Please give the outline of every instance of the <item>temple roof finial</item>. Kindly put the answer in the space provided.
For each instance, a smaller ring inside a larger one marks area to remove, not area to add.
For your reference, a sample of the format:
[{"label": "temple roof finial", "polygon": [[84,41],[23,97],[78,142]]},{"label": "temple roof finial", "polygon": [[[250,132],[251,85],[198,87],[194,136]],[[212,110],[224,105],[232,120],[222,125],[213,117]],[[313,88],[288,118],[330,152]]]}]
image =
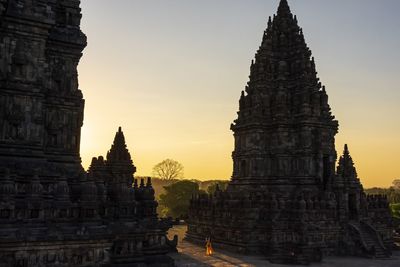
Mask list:
[{"label": "temple roof finial", "polygon": [[290,14],[291,13],[290,8],[288,4],[287,0],[281,0],[278,8],[278,15],[286,14]]},{"label": "temple roof finial", "polygon": [[151,177],[148,177],[147,180],[146,187],[152,187],[152,184]]},{"label": "temple roof finial", "polygon": [[344,154],[349,154],[348,146],[346,143],[344,146]]}]

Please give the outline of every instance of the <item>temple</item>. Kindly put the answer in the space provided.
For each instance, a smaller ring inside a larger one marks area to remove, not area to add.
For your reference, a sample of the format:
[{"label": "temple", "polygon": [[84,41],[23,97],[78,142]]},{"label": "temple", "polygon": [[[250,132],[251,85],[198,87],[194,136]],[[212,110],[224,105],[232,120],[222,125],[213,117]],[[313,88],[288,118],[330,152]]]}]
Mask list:
[{"label": "temple", "polygon": [[88,172],[82,169],[80,155],[80,135],[83,122],[84,100],[78,85],[77,67],[86,44],[86,37],[80,30],[81,11],[79,0],[0,0],[0,265],[25,267],[48,266],[174,266],[173,260],[166,255],[176,245],[165,237],[170,224],[157,218],[154,191],[150,180],[134,180],[135,167],[126,146],[123,132],[120,127],[115,136],[114,142],[106,157],[94,158]]},{"label": "temple", "polygon": [[286,0],[281,0],[276,15],[268,20],[268,26],[263,36],[261,45],[250,68],[249,82],[240,97],[238,117],[230,127],[234,134],[233,171],[231,180],[226,191],[217,190],[214,195],[196,195],[191,201],[189,213],[187,239],[193,242],[202,242],[211,236],[214,246],[243,253],[266,255],[271,262],[282,263],[307,263],[319,261],[326,255],[357,255],[383,258],[391,256],[392,238],[391,217],[386,197],[380,196],[366,196],[359,180],[347,144],[336,168],[335,136],[338,131],[338,124],[331,112],[325,87],[321,85],[317,75],[315,62],[310,50],[306,45],[302,29],[298,26],[297,17],[293,16]]}]

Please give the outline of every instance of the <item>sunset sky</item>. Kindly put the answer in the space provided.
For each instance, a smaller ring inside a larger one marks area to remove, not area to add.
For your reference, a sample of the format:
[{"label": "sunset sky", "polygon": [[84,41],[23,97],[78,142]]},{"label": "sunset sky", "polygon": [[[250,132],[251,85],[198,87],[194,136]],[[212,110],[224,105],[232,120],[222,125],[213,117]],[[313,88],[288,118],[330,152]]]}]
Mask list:
[{"label": "sunset sky", "polygon": [[[123,128],[128,146],[138,170],[136,175],[151,175],[153,166],[164,159],[171,158],[181,162],[185,168],[185,177],[200,179],[229,179],[232,171],[233,136],[229,128],[236,116],[240,94],[248,80],[250,62],[259,46],[269,16],[276,13],[279,0],[83,0],[81,5],[83,15],[82,30],[88,37],[88,46],[85,50],[79,68],[80,87],[86,101],[84,125],[82,130],[81,153],[84,168],[88,167],[93,156],[105,155],[119,126]],[[316,61],[318,75],[327,89],[333,113],[339,121],[339,133],[336,142],[338,154],[342,153],[344,143],[348,143],[360,177],[365,187],[380,186],[389,186],[393,180],[400,177],[400,15],[400,1],[396,0],[289,0],[292,11],[297,16]]]}]

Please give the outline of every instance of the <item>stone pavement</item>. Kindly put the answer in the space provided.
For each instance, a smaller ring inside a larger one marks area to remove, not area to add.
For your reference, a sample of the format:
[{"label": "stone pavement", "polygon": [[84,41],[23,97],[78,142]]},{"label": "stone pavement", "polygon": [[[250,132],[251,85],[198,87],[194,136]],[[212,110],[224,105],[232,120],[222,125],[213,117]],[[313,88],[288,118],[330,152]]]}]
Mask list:
[{"label": "stone pavement", "polygon": [[[170,256],[174,258],[177,267],[201,267],[205,266],[226,267],[236,266],[245,267],[289,267],[287,265],[272,264],[262,257],[241,255],[236,254],[224,251],[215,251],[214,255],[210,256],[205,256],[205,247],[201,247],[182,240],[186,231],[186,226],[176,226],[168,232],[171,239],[176,233],[178,236],[178,253],[171,253]],[[391,259],[387,260],[377,260],[353,257],[325,257],[322,263],[314,264],[310,265],[313,267],[389,267],[400,267],[400,252],[396,251]],[[290,265],[290,267],[301,267],[296,265]]]}]

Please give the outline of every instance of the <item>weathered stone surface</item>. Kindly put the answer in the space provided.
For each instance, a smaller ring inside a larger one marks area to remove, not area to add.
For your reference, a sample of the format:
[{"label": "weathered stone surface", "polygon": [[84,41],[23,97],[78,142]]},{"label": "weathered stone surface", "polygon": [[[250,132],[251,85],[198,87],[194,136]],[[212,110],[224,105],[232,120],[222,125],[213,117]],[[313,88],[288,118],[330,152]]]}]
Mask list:
[{"label": "weathered stone surface", "polygon": [[231,126],[235,140],[235,149],[232,155],[234,164],[232,178],[225,192],[218,191],[212,196],[200,195],[192,199],[189,215],[187,239],[200,242],[211,235],[215,245],[245,253],[266,254],[271,261],[285,263],[319,261],[323,255],[335,254],[368,255],[379,257],[389,257],[392,243],[391,219],[387,201],[383,196],[365,196],[347,147],[335,172],[336,155],[334,138],[338,130],[338,124],[331,112],[325,87],[319,81],[311,52],[305,42],[302,30],[298,25],[296,16],[292,15],[286,0],[282,0],[274,19],[270,18],[260,47],[250,68],[250,80],[240,98],[238,117]]},{"label": "weathered stone surface", "polygon": [[168,223],[158,220],[153,190],[150,180],[138,186],[132,187],[135,170],[121,128],[117,133],[113,144],[105,160],[101,157],[94,158],[89,171],[85,172],[81,165],[79,150],[80,146],[80,133],[83,120],[84,100],[78,85],[77,66],[86,45],[86,37],[80,30],[81,13],[79,0],[0,0],[0,266],[116,266],[126,264],[130,266],[172,266],[174,261],[164,255],[169,251],[171,243],[166,239],[166,231],[169,227]]}]

